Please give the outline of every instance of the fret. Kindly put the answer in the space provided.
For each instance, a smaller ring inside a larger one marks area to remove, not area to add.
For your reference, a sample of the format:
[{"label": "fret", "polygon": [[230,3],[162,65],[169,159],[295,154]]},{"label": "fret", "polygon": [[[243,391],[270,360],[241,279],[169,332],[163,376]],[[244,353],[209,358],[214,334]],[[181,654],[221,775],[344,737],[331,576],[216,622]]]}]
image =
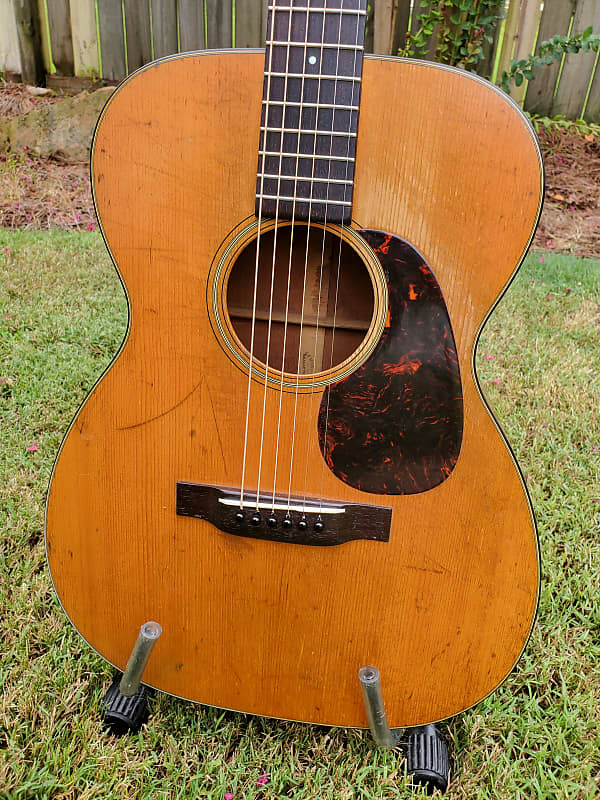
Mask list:
[{"label": "fret", "polygon": [[268,74],[272,77],[313,79],[314,80],[350,81],[361,82],[361,76],[328,75],[300,73],[278,72],[271,72]]},{"label": "fret", "polygon": [[316,135],[339,136],[356,137],[358,133],[349,131],[318,130],[314,129],[292,128],[285,128],[264,126],[260,126],[260,130],[267,133],[302,134]]},{"label": "fret", "polygon": [[277,40],[272,40],[270,41],[266,41],[266,45],[282,46],[287,48],[292,47],[297,47],[325,49],[341,49],[348,50],[363,51],[365,47],[357,45],[338,43],[314,42],[289,42]]},{"label": "fret", "polygon": [[308,203],[312,204],[317,203],[347,207],[351,207],[352,203],[349,201],[343,201],[327,199],[310,198],[276,195],[270,195],[257,193],[257,199],[281,201],[286,201]]},{"label": "fret", "polygon": [[353,157],[325,155],[314,154],[294,153],[264,150],[259,150],[259,155],[264,156],[277,156],[307,159],[319,159],[329,161],[333,160],[338,161],[348,161],[352,162],[356,160]]},{"label": "fret", "polygon": [[264,106],[278,106],[293,107],[306,108],[329,109],[334,111],[342,110],[359,111],[359,105],[347,105],[324,103],[301,102],[282,100],[283,101],[267,99],[262,101]]},{"label": "fret", "polygon": [[309,183],[317,182],[320,183],[326,183],[344,185],[352,185],[354,181],[350,180],[333,179],[328,177],[324,178],[309,176],[305,177],[299,176],[280,174],[265,174],[258,172],[257,175],[260,178],[282,180],[303,181]]},{"label": "fret", "polygon": [[360,9],[330,8],[306,6],[289,6],[269,5],[267,10],[277,12],[281,11],[316,12],[326,14],[341,14],[354,15],[362,17],[366,16],[366,11]]}]

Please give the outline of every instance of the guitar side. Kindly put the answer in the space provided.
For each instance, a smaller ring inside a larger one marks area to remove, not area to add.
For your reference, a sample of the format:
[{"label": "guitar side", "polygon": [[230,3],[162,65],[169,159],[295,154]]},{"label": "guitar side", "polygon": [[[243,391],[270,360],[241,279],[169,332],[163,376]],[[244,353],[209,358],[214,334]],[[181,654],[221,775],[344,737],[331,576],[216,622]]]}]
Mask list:
[{"label": "guitar side", "polygon": [[[263,61],[263,53],[235,52],[178,56],[141,69],[116,91],[98,124],[93,153],[94,194],[103,234],[128,292],[131,320],[126,344],[74,419],[57,458],[48,502],[46,533],[50,570],[63,607],[80,634],[105,658],[122,670],[141,622],[156,618],[164,629],[143,679],[163,691],[211,705],[277,717],[340,725],[367,726],[356,673],[369,662],[380,667],[391,725],[421,724],[451,716],[481,700],[506,677],[521,653],[533,624],[539,585],[538,546],[530,504],[516,463],[481,395],[473,367],[475,343],[486,317],[524,256],[539,214],[542,185],[539,151],[529,127],[510,102],[483,81],[437,65],[374,57],[365,59],[357,154],[353,215],[359,228],[388,231],[404,238],[428,260],[440,284],[452,323],[462,379],[464,426],[460,456],[449,478],[431,490],[409,496],[365,494],[323,468],[317,440],[319,401],[309,393],[299,396],[298,436],[311,443],[311,465],[305,485],[309,495],[392,507],[392,527],[389,542],[353,541],[330,549],[254,540],[223,534],[204,521],[175,514],[176,482],[193,481],[237,487],[246,409],[247,375],[224,354],[210,324],[205,289],[214,257],[228,235],[253,214]],[[267,390],[267,440],[275,439],[279,393]],[[284,395],[280,440],[291,441],[294,396]],[[256,391],[250,417],[261,418],[263,396]],[[263,474],[274,475],[274,455],[265,453]],[[250,451],[260,448],[258,433],[250,433]],[[247,485],[256,486],[258,474],[250,468]]]}]

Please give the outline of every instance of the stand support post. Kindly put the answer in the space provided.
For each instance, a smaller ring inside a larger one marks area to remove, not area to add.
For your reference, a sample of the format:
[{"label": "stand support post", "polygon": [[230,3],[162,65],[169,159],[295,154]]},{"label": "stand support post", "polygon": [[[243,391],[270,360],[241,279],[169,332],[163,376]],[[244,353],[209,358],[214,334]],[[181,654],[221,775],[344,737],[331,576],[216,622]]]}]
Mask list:
[{"label": "stand support post", "polygon": [[[425,786],[429,795],[435,790],[446,791],[449,781],[449,758],[447,745],[437,725],[429,724],[411,728],[406,736],[406,744],[402,747],[406,760],[407,772],[411,777],[413,783]],[[389,725],[384,705],[379,670],[373,666],[364,666],[359,671],[359,678],[370,728],[374,741],[378,746],[389,749],[399,747],[403,729],[392,729]]]},{"label": "stand support post", "polygon": [[377,745],[389,749],[393,748],[398,744],[399,734],[390,728],[384,706],[379,669],[373,666],[364,666],[359,671],[359,677],[371,732]]},{"label": "stand support post", "polygon": [[162,629],[159,623],[152,621],[144,623],[141,627],[139,634],[120,681],[120,691],[124,696],[129,697],[135,694],[139,688],[143,672],[146,666],[155,643],[162,633]]}]

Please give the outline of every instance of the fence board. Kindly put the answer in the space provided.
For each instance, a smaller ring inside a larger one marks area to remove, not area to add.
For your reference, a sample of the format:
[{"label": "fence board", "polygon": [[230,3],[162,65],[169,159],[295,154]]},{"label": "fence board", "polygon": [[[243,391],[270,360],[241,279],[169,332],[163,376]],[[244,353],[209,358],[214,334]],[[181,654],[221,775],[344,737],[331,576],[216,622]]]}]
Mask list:
[{"label": "fence board", "polygon": [[[553,115],[564,114],[567,118],[574,119],[580,117],[595,61],[595,53],[591,51],[586,53],[582,52],[569,55],[565,59],[564,64],[552,110]],[[580,33],[592,24],[597,30],[600,26],[600,0],[579,0],[573,21],[572,34]]]},{"label": "fence board", "polygon": [[231,48],[233,32],[232,27],[232,7],[231,0],[205,0],[206,4],[207,34],[207,47],[212,49],[225,48]]},{"label": "fence board", "polygon": [[46,17],[46,9],[44,0],[37,0],[38,12],[40,23],[41,43],[43,63],[46,75],[52,72],[52,63],[50,51],[49,26]]},{"label": "fence board", "polygon": [[0,70],[6,70],[21,73],[21,63],[18,45],[17,31],[12,2],[2,2],[0,5]]},{"label": "fence board", "polygon": [[[415,34],[421,27],[421,23],[419,19],[419,15],[428,13],[430,4],[429,0],[414,0],[413,14],[411,20],[411,34]],[[436,25],[429,41],[427,49],[422,58],[433,60],[437,49],[439,34],[439,26]]]},{"label": "fence board", "polygon": [[593,78],[587,103],[584,115],[584,119],[590,122],[600,123],[600,61],[598,61],[596,67],[594,78]]},{"label": "fence board", "polygon": [[72,75],[74,70],[73,49],[69,4],[69,0],[47,0],[47,4],[52,60],[57,71],[62,75]]},{"label": "fence board", "polygon": [[204,49],[205,45],[204,28],[204,9],[202,0],[179,0],[179,19],[180,47],[182,52]]},{"label": "fence board", "polygon": [[374,44],[374,15],[377,3],[376,0],[372,0],[367,5],[367,11],[365,31],[365,45],[364,43],[365,52],[372,53]]},{"label": "fence board", "polygon": [[37,0],[13,0],[14,6],[14,14],[16,25],[21,64],[22,81],[30,84],[44,85],[45,79],[45,72],[41,40],[41,25]]},{"label": "fence board", "polygon": [[501,26],[501,21],[498,21],[495,28],[491,33],[492,42],[485,41],[482,46],[482,51],[483,55],[481,60],[477,65],[476,70],[478,74],[491,80],[495,62],[499,41],[499,37]]},{"label": "fence board", "polygon": [[125,48],[123,28],[122,5],[120,0],[99,0],[98,5],[98,23],[100,35],[100,48],[102,75],[104,78],[121,80],[126,74]]},{"label": "fence board", "polygon": [[[517,60],[528,59],[534,50],[536,38],[536,34],[539,26],[540,14],[540,4],[539,0],[521,0],[521,6],[519,24],[514,53],[514,58]],[[514,87],[511,91],[511,95],[517,102],[521,104],[524,98],[528,83],[524,81],[520,87]]]},{"label": "fence board", "polygon": [[390,34],[392,18],[393,5],[393,0],[377,0],[374,10],[374,31],[373,52],[380,54],[388,54],[390,46]]},{"label": "fence board", "polygon": [[263,31],[263,17],[267,12],[266,6],[267,2],[263,0],[243,0],[245,1],[236,3],[235,28],[235,47],[262,47],[264,44]]},{"label": "fence board", "polygon": [[396,0],[395,5],[395,14],[393,20],[393,27],[391,43],[391,55],[397,55],[399,49],[404,46],[409,23],[410,11],[410,0]]},{"label": "fence board", "polygon": [[99,63],[94,0],[77,0],[70,4],[71,24],[75,74],[84,77],[99,76]]},{"label": "fence board", "polygon": [[503,71],[509,71],[519,20],[519,4],[518,0],[513,0],[508,9],[505,24],[498,66],[498,75],[501,76]]},{"label": "fence board", "polygon": [[418,18],[420,14],[426,13],[427,9],[427,4],[424,6],[421,0],[413,0],[413,9],[412,16],[410,22],[410,31],[413,35],[420,27],[420,22]]},{"label": "fence board", "polygon": [[158,58],[178,52],[177,29],[177,11],[176,0],[151,0],[153,45],[153,54],[154,58]]},{"label": "fence board", "polygon": [[[119,26],[119,0],[97,0],[100,30],[103,46],[103,69],[106,76],[122,78],[125,37],[127,69],[131,72],[155,57],[174,52],[178,44],[181,50],[230,47],[233,41],[232,0],[123,0],[126,22],[124,33]],[[98,44],[96,40],[95,0],[28,0],[39,4],[47,3],[49,19],[48,39],[53,49],[53,60],[60,73],[87,76],[98,73]],[[564,113],[568,116],[579,116],[593,67],[593,54],[577,54],[566,59],[555,105],[551,106],[559,64],[545,67],[527,89],[525,106],[529,111],[541,114]],[[410,14],[411,0],[369,0],[367,24],[366,51],[395,52],[404,44]],[[544,8],[539,27],[538,41],[546,40],[555,34],[567,34],[574,6],[578,9],[575,30],[581,30],[592,22],[595,30],[600,30],[600,0],[544,0]],[[241,47],[263,46],[267,0],[236,0],[235,43]],[[21,65],[17,46],[12,0],[0,0],[0,67],[20,71]],[[500,61],[500,69],[509,65],[518,27],[523,38],[523,12],[529,7],[536,7],[538,0],[509,0],[506,30]],[[586,119],[597,119],[600,114],[600,68],[591,84]],[[494,43],[485,47],[485,57],[477,68],[480,74],[489,75],[494,62],[499,31],[497,27]],[[430,8],[425,0],[413,0],[414,6],[411,21],[412,34],[420,27],[418,16]],[[437,38],[434,32],[426,57],[433,57]],[[154,45],[151,40],[150,10],[152,6]],[[529,29],[535,27],[530,15]],[[177,18],[179,26],[179,42],[177,38]]]},{"label": "fence board", "polygon": [[152,47],[149,8],[149,0],[124,0],[128,72],[130,73],[152,60]]},{"label": "fence board", "polygon": [[[535,78],[528,85],[524,106],[528,112],[544,116],[551,115],[554,91],[560,68],[560,62],[557,61],[550,65],[545,65]],[[540,44],[556,35],[567,35],[570,23],[574,11],[576,0],[545,0],[538,35],[538,51]]]}]

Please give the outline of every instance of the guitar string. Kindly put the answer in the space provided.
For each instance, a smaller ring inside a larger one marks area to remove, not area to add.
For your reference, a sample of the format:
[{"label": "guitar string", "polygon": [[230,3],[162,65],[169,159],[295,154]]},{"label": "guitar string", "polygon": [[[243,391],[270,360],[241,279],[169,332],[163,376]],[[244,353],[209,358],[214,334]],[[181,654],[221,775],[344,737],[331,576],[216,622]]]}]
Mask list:
[{"label": "guitar string", "polygon": [[[267,343],[265,361],[265,372],[263,392],[263,400],[260,441],[256,499],[256,509],[258,513],[260,506],[260,489],[262,474],[267,393],[269,374],[269,360],[271,340],[274,289],[279,215],[280,205],[282,160],[284,147],[284,126],[287,98],[287,90],[291,45],[291,36],[292,14],[290,11],[289,15],[288,26],[286,60],[286,67],[283,92],[282,119],[280,138],[280,148],[277,175],[277,183],[273,245],[268,325],[267,332]],[[271,41],[275,41],[275,13],[273,9],[271,28],[272,32]],[[265,144],[268,128],[268,110],[265,115]],[[263,172],[265,163],[263,156]],[[271,44],[271,54],[273,46]]]},{"label": "guitar string", "polygon": [[[319,293],[314,348],[314,360],[316,360],[318,345],[318,333],[321,303],[321,290],[323,278],[325,255],[325,246],[327,229],[328,203],[326,201],[322,242],[321,247],[321,258],[319,282]],[[335,110],[339,83],[337,79],[340,67],[341,45],[336,52],[336,62],[331,124],[332,132],[334,129]],[[312,437],[308,430],[306,440],[305,477],[304,482],[304,503],[306,503],[308,475],[308,468]],[[337,293],[339,282],[339,272],[341,260],[341,251],[343,232],[343,214],[342,216],[339,243],[339,249],[334,312],[334,327],[337,308]],[[342,5],[340,10],[337,41],[341,44],[343,15],[345,10]],[[328,181],[331,177],[331,169],[333,150],[333,135],[331,138],[328,165]],[[312,413],[314,393],[310,396],[309,413],[309,418],[312,419]],[[360,21],[357,15],[356,47],[358,44]],[[352,129],[352,111],[349,111],[349,120],[348,133],[349,135]],[[353,75],[356,71],[356,57],[358,52],[355,48],[354,52]],[[321,509],[323,502],[322,496],[323,484],[322,478],[319,505]],[[347,150],[346,156],[348,159],[350,148],[350,136],[348,135]],[[331,348],[329,368],[333,365],[333,347]],[[331,187],[331,183],[328,182],[326,200],[328,201]],[[353,83],[352,96],[353,100],[355,87]],[[346,177],[347,179],[348,160],[346,166]],[[325,344],[323,340],[323,349],[325,349]]]},{"label": "guitar string", "polygon": [[[341,256],[344,228],[344,222],[342,217],[340,232],[340,243],[338,257],[334,306],[331,344],[330,363],[332,364],[333,360],[336,326],[341,260]],[[324,445],[326,447],[330,405],[331,384],[328,384],[326,390],[326,407],[324,433]],[[361,70],[361,80],[358,87],[358,97],[355,102],[355,97],[356,85],[353,83],[350,105],[354,105],[359,106],[360,94],[360,89],[362,81],[362,67]],[[322,463],[321,480],[321,484],[319,496],[322,505],[326,460],[323,453]],[[348,179],[350,144],[350,138],[348,138],[347,149],[347,158],[344,176],[346,181]],[[356,42],[355,43],[357,47],[360,36],[361,17],[357,16]],[[354,49],[353,74],[356,75],[358,49]],[[352,112],[350,112],[350,119],[349,130],[351,130],[352,122]],[[360,9],[361,0],[359,0],[358,4]],[[355,170],[354,172],[353,181],[355,178]]]},{"label": "guitar string", "polygon": [[[244,441],[242,463],[242,471],[240,493],[240,511],[244,509],[244,498],[248,440],[251,391],[255,335],[256,311],[258,280],[261,231],[266,156],[264,154],[267,150],[266,143],[267,135],[266,126],[263,132],[263,147],[262,164],[260,180],[258,219],[253,296],[251,335],[247,395]],[[266,72],[267,84],[265,93],[266,99],[264,112],[266,121],[268,116],[270,100],[270,92],[272,68],[273,47],[271,46],[269,52],[269,58]],[[273,21],[271,17],[271,29],[273,26]]]},{"label": "guitar string", "polygon": [[[274,512],[278,469],[282,406],[287,338],[291,277],[295,224],[296,204],[298,180],[298,172],[300,148],[300,133],[297,138],[296,158],[294,173],[295,177],[293,194],[288,267],[285,317],[282,354],[277,429],[272,500],[272,512]],[[298,128],[301,129],[304,98],[304,71],[301,80],[298,124]],[[307,5],[306,10],[304,47],[304,59],[306,59],[308,40],[309,17],[310,5]],[[282,129],[285,129],[285,111],[282,115]],[[289,13],[291,19],[293,12],[290,8]],[[288,499],[288,513],[289,511],[289,497]]]},{"label": "guitar string", "polygon": [[[304,316],[306,296],[306,289],[311,226],[311,217],[315,168],[317,139],[316,124],[313,142],[312,164],[310,180],[310,190],[308,200],[308,214],[306,230],[306,242],[304,262],[303,291],[302,296],[296,377],[293,420],[288,489],[288,515],[291,507],[291,490],[293,471],[297,424],[297,416],[299,392],[300,367],[302,348],[302,336],[304,324]],[[325,34],[325,14],[322,14],[322,22],[321,43],[318,74],[314,76],[317,80],[317,98],[316,103],[318,109],[320,103],[322,83],[322,66],[324,54]],[[306,69],[306,51],[303,71]],[[324,7],[316,6],[312,9],[317,10]],[[310,0],[307,5],[310,7]]]}]

